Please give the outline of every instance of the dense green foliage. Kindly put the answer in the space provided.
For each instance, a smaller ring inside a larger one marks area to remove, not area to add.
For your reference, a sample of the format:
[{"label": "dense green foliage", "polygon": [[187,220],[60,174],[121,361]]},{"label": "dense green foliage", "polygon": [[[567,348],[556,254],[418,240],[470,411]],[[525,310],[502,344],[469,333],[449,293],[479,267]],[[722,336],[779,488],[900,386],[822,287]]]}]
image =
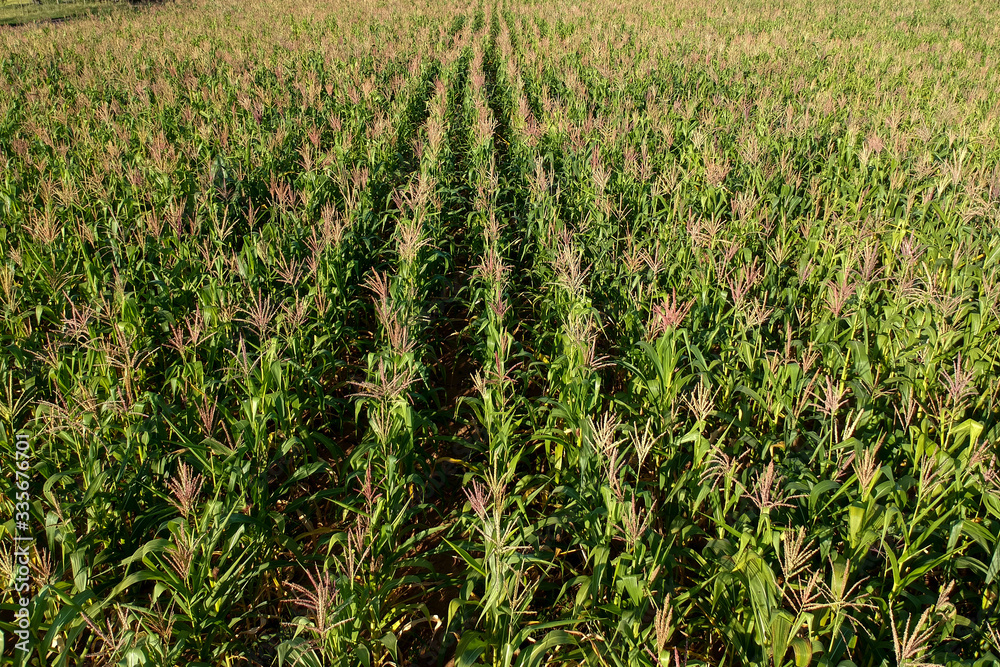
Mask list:
[{"label": "dense green foliage", "polygon": [[[997,460],[1000,270],[1000,14],[975,3],[749,2],[736,11],[708,1],[575,6],[571,3],[257,3],[232,0],[173,4],[63,24],[0,30],[0,357],[4,583],[14,581],[14,433],[31,438],[32,665],[543,665],[988,665],[1000,661],[1000,464]],[[2,664],[13,664],[14,597],[4,586]]]}]

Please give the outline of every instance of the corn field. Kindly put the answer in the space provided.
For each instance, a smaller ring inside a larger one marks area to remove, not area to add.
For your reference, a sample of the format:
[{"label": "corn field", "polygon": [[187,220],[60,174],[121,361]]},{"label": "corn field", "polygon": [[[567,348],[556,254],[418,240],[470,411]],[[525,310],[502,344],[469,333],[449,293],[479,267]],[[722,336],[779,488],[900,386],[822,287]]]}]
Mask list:
[{"label": "corn field", "polygon": [[[537,2],[182,0],[129,12],[0,30],[0,456],[3,460],[0,536],[0,665],[277,666],[911,667],[1000,665],[1000,6],[968,0],[857,0]],[[31,534],[29,593],[17,593],[19,537]],[[27,489],[18,486],[16,436],[33,443]],[[29,641],[18,644],[16,611],[26,594]]]}]

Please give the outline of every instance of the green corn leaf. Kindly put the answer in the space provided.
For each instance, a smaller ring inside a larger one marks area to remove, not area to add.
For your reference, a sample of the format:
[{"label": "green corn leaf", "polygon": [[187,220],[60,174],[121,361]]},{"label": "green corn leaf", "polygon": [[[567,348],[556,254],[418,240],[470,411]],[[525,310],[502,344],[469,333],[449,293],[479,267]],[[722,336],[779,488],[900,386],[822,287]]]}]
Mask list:
[{"label": "green corn leaf", "polygon": [[441,539],[447,544],[475,571],[481,576],[485,578],[487,575],[486,571],[481,562],[473,557],[466,551],[460,547],[454,544],[445,538]]}]

